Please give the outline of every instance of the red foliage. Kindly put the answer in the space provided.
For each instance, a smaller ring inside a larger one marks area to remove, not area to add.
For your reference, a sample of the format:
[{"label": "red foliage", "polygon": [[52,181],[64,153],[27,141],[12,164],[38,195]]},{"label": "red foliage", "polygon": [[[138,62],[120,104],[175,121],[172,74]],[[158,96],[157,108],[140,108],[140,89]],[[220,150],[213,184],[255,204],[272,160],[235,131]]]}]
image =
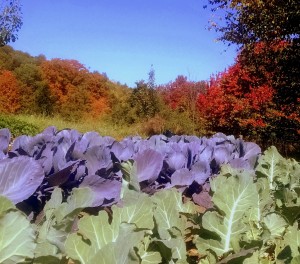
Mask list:
[{"label": "red foliage", "polygon": [[[235,64],[225,71],[210,79],[208,87],[205,92],[199,95],[197,101],[197,107],[201,118],[205,120],[210,130],[238,135],[242,134],[250,136],[252,135],[260,137],[260,139],[269,140],[271,134],[281,139],[287,138],[291,141],[296,140],[296,135],[299,131],[300,117],[299,104],[300,100],[298,96],[296,82],[288,86],[290,77],[286,71],[280,71],[282,64],[280,61],[284,55],[285,49],[289,48],[289,43],[281,41],[268,45],[262,42],[255,45],[249,56],[247,49],[243,50],[238,56]],[[292,77],[294,72],[290,72]]]},{"label": "red foliage", "polygon": [[250,75],[250,74],[238,61],[227,70],[220,74],[210,79],[210,84],[205,93],[199,95],[197,102],[197,106],[201,117],[207,120],[213,130],[235,133],[241,133],[244,128],[255,127],[263,128],[268,125],[265,120],[271,115],[270,111],[275,93],[274,89],[267,83],[261,84],[261,80]]},{"label": "red foliage", "polygon": [[165,103],[174,110],[178,110],[183,111],[190,110],[191,107],[191,103],[195,102],[196,98],[199,93],[204,87],[204,82],[192,82],[187,80],[187,77],[181,75],[176,78],[175,81],[159,87],[158,89]]}]

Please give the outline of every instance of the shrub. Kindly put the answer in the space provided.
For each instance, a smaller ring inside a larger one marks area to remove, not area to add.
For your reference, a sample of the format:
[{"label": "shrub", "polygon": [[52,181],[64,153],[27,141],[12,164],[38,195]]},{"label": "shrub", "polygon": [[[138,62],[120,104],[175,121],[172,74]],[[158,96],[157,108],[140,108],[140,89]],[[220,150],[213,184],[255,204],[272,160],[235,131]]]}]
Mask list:
[{"label": "shrub", "polygon": [[9,115],[6,115],[0,114],[0,129],[3,128],[8,128],[14,137],[21,135],[34,135],[38,133],[39,131],[38,127],[34,125],[20,120],[16,118]]}]

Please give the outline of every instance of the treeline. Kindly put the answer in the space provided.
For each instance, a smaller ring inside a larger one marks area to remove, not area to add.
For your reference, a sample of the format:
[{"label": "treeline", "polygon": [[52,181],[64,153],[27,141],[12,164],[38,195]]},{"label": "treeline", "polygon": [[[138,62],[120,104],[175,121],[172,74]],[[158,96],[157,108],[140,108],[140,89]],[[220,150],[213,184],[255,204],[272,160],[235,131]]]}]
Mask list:
[{"label": "treeline", "polygon": [[42,55],[37,57],[33,57],[26,53],[14,50],[9,46],[0,47],[0,85],[1,89],[0,102],[0,111],[4,113],[21,113],[51,115],[58,115],[64,118],[73,120],[88,116],[96,117],[108,112],[111,107],[113,94],[112,90],[117,89],[121,90],[127,88],[112,82],[103,74],[96,72],[89,72],[87,68],[77,61],[57,59],[48,60]]},{"label": "treeline", "polygon": [[107,76],[98,72],[90,72],[86,67],[76,60],[70,60],[56,59],[48,60],[42,55],[33,57],[26,53],[14,50],[11,46],[0,47],[0,87],[1,91],[0,98],[0,113],[15,114],[21,113],[30,114],[39,114],[53,116],[58,116],[64,119],[74,121],[82,119],[104,118],[116,123],[129,125],[143,122],[144,134],[160,133],[166,130],[171,130],[175,133],[181,134],[188,133],[198,133],[201,126],[198,121],[198,116],[196,108],[196,97],[200,92],[205,90],[206,82],[190,82],[185,76],[180,76],[174,81],[158,88],[155,84],[155,74],[153,69],[149,73],[149,80],[137,81],[135,89],[109,80]]},{"label": "treeline", "polygon": [[[20,51],[15,51],[9,46],[0,47],[0,113],[13,114],[17,113],[38,114],[57,116],[69,120],[104,118],[114,123],[121,125],[141,124],[144,134],[150,135],[164,132],[169,130],[176,134],[184,134],[207,135],[219,132],[245,137],[249,140],[253,140],[262,145],[274,144],[278,146],[298,146],[300,141],[300,115],[299,106],[300,98],[296,75],[292,72],[287,75],[288,70],[283,71],[283,67],[287,67],[285,61],[287,57],[286,50],[290,48],[289,43],[280,41],[267,46],[262,42],[257,43],[251,54],[242,50],[233,65],[223,72],[211,77],[209,81],[191,82],[184,76],[178,76],[175,80],[160,86],[155,85],[155,74],[153,69],[149,70],[149,79],[136,82],[136,87],[132,88],[110,81],[106,75],[98,72],[91,72],[83,65],[77,61],[57,59],[47,60],[43,55],[34,57]],[[249,64],[250,56],[253,63]],[[275,59],[270,63],[270,57]]]}]

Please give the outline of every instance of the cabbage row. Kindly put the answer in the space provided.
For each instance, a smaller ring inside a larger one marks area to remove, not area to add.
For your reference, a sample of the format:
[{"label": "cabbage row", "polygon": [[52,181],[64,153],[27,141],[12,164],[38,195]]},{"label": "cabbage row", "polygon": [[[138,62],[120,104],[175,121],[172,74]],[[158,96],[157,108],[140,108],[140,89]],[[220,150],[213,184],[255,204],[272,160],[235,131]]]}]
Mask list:
[{"label": "cabbage row", "polygon": [[67,198],[74,187],[89,187],[94,193],[93,207],[108,206],[119,202],[121,195],[121,187],[126,181],[134,188],[150,194],[154,193],[161,189],[176,187],[186,194],[194,198],[195,203],[200,202],[197,196],[206,187],[209,177],[218,173],[222,164],[229,164],[235,168],[253,169],[260,153],[260,149],[256,144],[219,133],[210,138],[200,138],[193,136],[177,136],[167,137],[163,135],[158,135],[145,139],[138,137],[128,137],[119,142],[108,136],[101,136],[95,132],[89,132],[82,134],[75,130],[67,129],[59,131],[54,127],[49,127],[42,132],[33,137],[24,135],[16,138],[10,147],[11,136],[8,129],[0,129],[0,193],[8,198],[16,204],[23,202],[22,207],[35,214],[39,212],[50,197],[54,187],[60,187],[64,192],[64,198]]}]

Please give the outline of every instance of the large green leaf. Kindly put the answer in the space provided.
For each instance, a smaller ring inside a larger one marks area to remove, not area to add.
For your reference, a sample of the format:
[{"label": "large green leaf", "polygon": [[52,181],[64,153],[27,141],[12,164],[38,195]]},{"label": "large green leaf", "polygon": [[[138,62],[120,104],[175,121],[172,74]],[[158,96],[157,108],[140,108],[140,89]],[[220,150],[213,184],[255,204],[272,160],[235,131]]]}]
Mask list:
[{"label": "large green leaf", "polygon": [[58,248],[54,245],[46,241],[42,241],[42,242],[37,241],[37,245],[34,252],[35,258],[46,256],[51,256],[49,255],[56,256],[58,252]]},{"label": "large green leaf", "polygon": [[62,191],[61,189],[56,187],[52,192],[50,200],[45,204],[44,209],[45,212],[51,209],[55,209],[59,207],[61,204],[63,199],[62,195]]},{"label": "large green leaf", "polygon": [[243,264],[256,264],[260,263],[259,260],[259,251],[255,251],[251,256],[243,261]]},{"label": "large green leaf", "polygon": [[270,233],[270,239],[278,237],[282,237],[283,234],[288,224],[283,217],[275,213],[271,213],[264,217],[263,221],[267,227]]},{"label": "large green leaf", "polygon": [[154,213],[154,217],[157,225],[159,236],[162,239],[168,240],[171,239],[172,228],[180,229],[182,236],[185,229],[186,225],[184,218],[181,218],[179,212],[180,210],[184,210],[184,207],[182,203],[182,199],[177,197],[179,193],[174,189],[169,190],[164,190],[156,193],[153,197],[153,201],[155,202],[156,206]]},{"label": "large green leaf", "polygon": [[256,169],[257,172],[259,176],[267,177],[269,182],[269,186],[270,190],[275,190],[276,187],[275,180],[285,183],[289,181],[288,177],[287,162],[278,152],[276,148],[272,146],[264,152],[264,153],[259,159],[258,163],[259,163]]},{"label": "large green leaf", "polygon": [[294,226],[290,226],[288,227],[284,236],[284,240],[286,245],[287,245],[291,248],[292,256],[295,257],[299,255],[300,253],[299,247],[300,243],[300,231],[295,224]]},{"label": "large green leaf", "polygon": [[91,242],[92,247],[95,253],[107,244],[116,240],[119,234],[120,220],[115,217],[110,225],[107,213],[102,211],[96,216],[85,216],[79,220],[78,225],[79,231],[83,234],[85,238],[88,238]]},{"label": "large green leaf", "polygon": [[62,219],[71,213],[76,214],[83,208],[92,206],[94,200],[94,196],[92,191],[89,187],[86,187],[82,188],[73,188],[72,193],[68,198],[67,202],[62,203],[54,212],[56,219],[59,223]]},{"label": "large green leaf", "polygon": [[[103,229],[101,230],[95,230],[98,234],[99,241],[94,241],[97,239],[97,235],[93,237],[90,244],[84,242],[81,236],[77,234],[71,234],[68,238],[65,245],[68,256],[75,260],[79,261],[83,264],[89,264],[98,263],[101,258],[101,264],[120,263],[139,263],[136,255],[133,250],[133,246],[139,244],[142,240],[146,231],[134,231],[135,227],[132,225],[127,224],[123,224],[118,226],[118,233],[113,231],[114,236],[106,236],[104,235],[100,237],[100,232],[103,231],[107,233],[105,234],[111,233],[112,230]],[[108,228],[112,229],[112,227]]]},{"label": "large green leaf", "polygon": [[3,196],[0,196],[0,216],[8,210],[11,209],[15,208],[15,206],[12,201],[11,201],[7,198]]},{"label": "large green leaf", "polygon": [[101,264],[110,264],[114,263],[123,264],[139,264],[140,262],[138,257],[133,249],[133,247],[138,245],[143,239],[146,231],[141,231],[135,232],[133,225],[123,224],[121,228],[120,227],[120,232],[119,236],[115,242],[111,242],[106,245],[100,250],[97,253],[91,260],[89,264],[99,263],[99,259],[101,259]]},{"label": "large green leaf", "polygon": [[82,240],[82,237],[75,233],[69,235],[66,241],[65,246],[66,252],[68,257],[72,258],[74,260],[78,260],[82,264],[88,264],[91,258],[95,253],[94,249],[89,245]]},{"label": "large green leaf", "polygon": [[[281,214],[283,214],[290,224],[293,224],[297,219],[300,213],[300,164],[296,161],[292,159],[284,159],[278,152],[275,147],[270,147],[259,160],[259,164],[257,168],[257,173],[258,177],[262,177],[268,180],[269,188],[268,193],[269,197],[275,198],[276,205]],[[268,211],[274,211],[273,209]],[[264,191],[267,193],[267,190]]]},{"label": "large green leaf", "polygon": [[[123,186],[124,184],[128,185],[128,188],[139,192],[140,191],[140,187],[137,172],[137,167],[136,162],[132,161],[134,160],[129,160],[127,161],[122,163],[121,166],[121,170],[123,174]],[[123,192],[121,192],[121,199],[123,196]]]},{"label": "large green leaf", "polygon": [[[113,206],[112,208],[113,218],[110,224],[108,214],[104,211],[99,212],[98,216],[89,216],[87,215],[81,218],[78,222],[79,233],[75,234],[69,235],[65,246],[67,254],[73,259],[89,263],[97,255],[101,254],[112,261],[115,257],[119,261],[120,256],[111,252],[107,255],[107,251],[103,248],[110,248],[120,243],[133,243],[127,240],[131,237],[136,238],[135,233],[140,233],[134,229],[152,230],[154,228],[152,203],[149,197],[145,196],[137,203],[126,207],[120,208]],[[86,244],[80,235],[89,240],[91,245]],[[123,252],[122,254],[128,255],[129,249]]]},{"label": "large green leaf", "polygon": [[33,229],[29,222],[24,215],[19,212],[10,211],[6,214],[0,218],[0,263],[8,263],[9,261],[12,263],[19,263],[23,261],[26,257],[33,258],[34,254],[34,250],[36,246],[35,242],[35,234]]},{"label": "large green leaf", "polygon": [[37,228],[38,232],[37,242],[38,244],[37,250],[35,253],[36,257],[46,256],[50,253],[58,258],[58,253],[65,253],[65,242],[68,234],[76,218],[76,214],[83,208],[86,207],[91,206],[93,199],[93,194],[89,188],[80,188],[74,189],[67,201],[62,203],[62,192],[60,188],[55,188],[52,193],[51,198],[46,204],[44,208],[44,214],[45,216],[43,220]]},{"label": "large green leaf", "polygon": [[244,219],[247,215],[249,218],[249,212],[254,212],[250,214],[254,216],[258,213],[258,193],[255,185],[253,181],[253,176],[248,172],[243,172],[227,177],[220,175],[211,181],[211,188],[214,193],[212,199],[215,206],[218,210],[213,212],[209,211],[205,213],[202,219],[203,227],[208,230],[217,234],[219,238],[219,241],[209,240],[202,239],[197,242],[197,247],[200,248],[204,247],[207,249],[211,249],[217,253],[220,256],[229,251],[234,250],[234,251],[239,250],[239,241],[244,233],[249,230],[249,226],[245,223]]},{"label": "large green leaf", "polygon": [[150,229],[151,231],[154,227],[153,216],[153,204],[149,197],[147,196],[140,196],[140,200],[135,204],[121,208],[119,207],[113,206],[113,221],[117,221],[119,219],[120,223],[124,222],[127,223],[135,224],[137,228]]},{"label": "large green leaf", "polygon": [[175,238],[171,238],[170,240],[161,240],[167,247],[171,249],[172,256],[170,257],[174,260],[178,260],[176,259],[183,261],[185,260],[186,261],[187,254],[186,249],[186,245],[183,236],[179,236]]},{"label": "large green leaf", "polygon": [[300,262],[300,255],[299,255],[295,257],[294,257],[291,262],[291,264],[299,264]]},{"label": "large green leaf", "polygon": [[141,244],[137,247],[138,249],[138,254],[142,261],[141,264],[158,264],[162,262],[162,258],[160,253],[157,251],[149,250],[150,242],[151,244],[151,239],[149,235],[147,236],[145,236],[144,240],[139,243]]}]

